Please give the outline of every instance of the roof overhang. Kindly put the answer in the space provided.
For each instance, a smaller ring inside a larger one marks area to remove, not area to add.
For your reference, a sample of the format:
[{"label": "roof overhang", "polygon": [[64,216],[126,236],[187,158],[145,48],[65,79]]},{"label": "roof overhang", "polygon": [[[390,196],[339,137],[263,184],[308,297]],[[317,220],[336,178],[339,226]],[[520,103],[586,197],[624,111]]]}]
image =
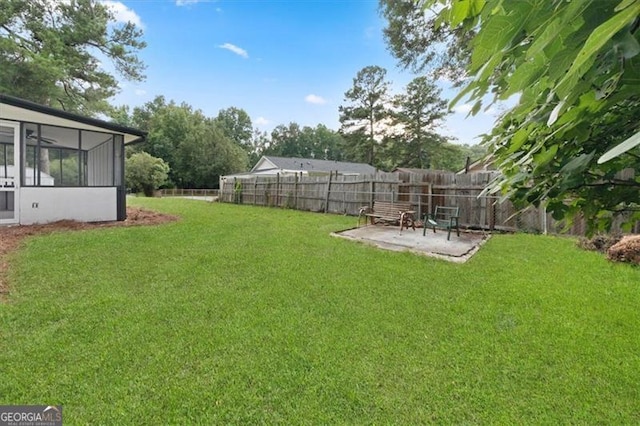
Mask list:
[{"label": "roof overhang", "polygon": [[0,94],[0,119],[37,123],[47,125],[74,128],[84,130],[118,134],[123,135],[125,144],[130,144],[143,141],[146,137],[147,133],[140,130],[111,123],[101,120],[82,116],[42,105],[11,96]]}]

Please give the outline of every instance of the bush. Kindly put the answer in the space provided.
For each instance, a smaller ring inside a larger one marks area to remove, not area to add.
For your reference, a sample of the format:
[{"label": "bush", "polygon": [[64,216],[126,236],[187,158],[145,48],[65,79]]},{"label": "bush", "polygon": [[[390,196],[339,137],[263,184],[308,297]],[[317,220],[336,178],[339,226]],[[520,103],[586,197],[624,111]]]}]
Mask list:
[{"label": "bush", "polygon": [[169,165],[160,158],[156,158],[145,152],[141,152],[131,155],[125,162],[125,177],[127,186],[134,192],[142,191],[146,196],[150,197],[154,195],[154,191],[167,181],[169,170]]}]

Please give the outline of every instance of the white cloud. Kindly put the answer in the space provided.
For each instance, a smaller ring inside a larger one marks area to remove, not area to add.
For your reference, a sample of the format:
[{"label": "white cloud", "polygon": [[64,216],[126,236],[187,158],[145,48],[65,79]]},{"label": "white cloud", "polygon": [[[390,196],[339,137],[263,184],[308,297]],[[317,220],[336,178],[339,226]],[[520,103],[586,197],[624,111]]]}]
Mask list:
[{"label": "white cloud", "polygon": [[483,114],[490,116],[495,116],[499,113],[498,109],[493,106],[490,107],[490,108],[484,111],[483,110]]},{"label": "white cloud", "polygon": [[140,89],[135,89],[134,93],[138,96],[142,96],[146,94],[147,93],[146,90]]},{"label": "white cloud", "polygon": [[472,111],[473,105],[466,103],[467,104],[458,105],[453,108],[453,111],[456,113],[467,114]]},{"label": "white cloud", "polygon": [[230,43],[227,43],[220,45],[217,47],[228,50],[242,57],[247,58],[249,57],[248,52],[245,50],[241,48]]},{"label": "white cloud", "polygon": [[145,28],[139,15],[134,11],[119,1],[109,0],[103,0],[102,2],[113,14],[117,22],[124,23],[130,22],[134,24],[140,28]]},{"label": "white cloud", "polygon": [[269,124],[271,122],[265,118],[261,116],[255,120],[255,124],[260,126],[264,126]]},{"label": "white cloud", "polygon": [[305,101],[312,104],[321,105],[328,103],[325,99],[320,96],[314,94],[310,94],[305,97]]},{"label": "white cloud", "polygon": [[198,3],[202,1],[203,0],[176,0],[176,5],[179,6],[185,6]]}]

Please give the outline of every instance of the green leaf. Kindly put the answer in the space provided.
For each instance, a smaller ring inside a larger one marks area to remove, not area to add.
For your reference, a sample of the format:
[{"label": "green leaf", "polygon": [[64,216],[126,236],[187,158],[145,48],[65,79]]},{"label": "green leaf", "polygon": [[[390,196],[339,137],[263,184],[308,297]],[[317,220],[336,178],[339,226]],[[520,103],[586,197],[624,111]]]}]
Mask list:
[{"label": "green leaf", "polygon": [[561,169],[562,173],[572,174],[584,172],[586,170],[593,159],[593,158],[596,153],[592,152],[588,154],[583,154],[575,158],[570,161]]},{"label": "green leaf", "polygon": [[547,122],[547,126],[552,126],[556,121],[561,113],[567,108],[567,104],[565,100],[562,100],[555,106],[550,115]]},{"label": "green leaf", "polygon": [[500,97],[501,99],[505,100],[514,94],[520,92],[533,83],[546,71],[548,60],[543,53],[541,53],[532,58],[528,59],[525,63],[521,64],[514,72],[509,80],[509,86]]},{"label": "green leaf", "polygon": [[635,37],[628,31],[620,32],[613,40],[614,44],[614,49],[622,52],[622,56],[626,59],[629,59],[634,57],[640,53],[640,45]]},{"label": "green leaf", "polygon": [[461,0],[453,2],[450,12],[449,18],[451,26],[457,26],[465,20],[469,14],[470,10],[470,0]]},{"label": "green leaf", "polygon": [[482,68],[491,57],[496,53],[508,47],[514,35],[518,29],[514,24],[514,20],[509,17],[503,16],[494,16],[488,23],[486,27],[481,30],[478,36],[474,41],[474,47],[471,60],[470,71],[475,72]]},{"label": "green leaf", "polygon": [[540,168],[546,165],[552,161],[556,154],[558,150],[559,146],[558,145],[554,145],[547,149],[541,149],[541,151],[534,156],[534,160],[536,164],[536,168]]},{"label": "green leaf", "polygon": [[478,100],[473,106],[469,114],[473,116],[475,116],[482,106],[482,100]]},{"label": "green leaf", "polygon": [[608,151],[599,158],[597,162],[598,164],[602,164],[612,159],[617,157],[639,145],[640,145],[640,131],[623,142]]},{"label": "green leaf", "polygon": [[550,24],[546,26],[543,32],[538,36],[534,36],[534,41],[531,45],[526,52],[526,58],[529,59],[533,58],[540,54],[549,44],[556,40],[561,29],[563,24],[558,20],[553,20]]},{"label": "green leaf", "polygon": [[471,16],[476,16],[480,14],[486,4],[486,0],[472,0],[470,1],[469,14]]},{"label": "green leaf", "polygon": [[614,9],[617,13],[618,12],[628,7],[634,3],[638,1],[636,0],[624,0]]},{"label": "green leaf", "polygon": [[520,149],[527,140],[529,136],[530,132],[530,128],[520,128],[514,135],[510,142],[509,148],[506,153],[513,153]]},{"label": "green leaf", "polygon": [[[557,87],[565,86],[565,90],[569,90],[576,84],[571,81],[577,81],[585,72],[583,67],[591,64],[602,47],[621,30],[635,19],[640,13],[640,2],[635,2],[633,5],[628,7],[623,13],[619,12],[599,26],[591,33],[584,45],[578,54],[571,67],[564,78],[558,83]],[[558,90],[559,95],[561,90]]]}]

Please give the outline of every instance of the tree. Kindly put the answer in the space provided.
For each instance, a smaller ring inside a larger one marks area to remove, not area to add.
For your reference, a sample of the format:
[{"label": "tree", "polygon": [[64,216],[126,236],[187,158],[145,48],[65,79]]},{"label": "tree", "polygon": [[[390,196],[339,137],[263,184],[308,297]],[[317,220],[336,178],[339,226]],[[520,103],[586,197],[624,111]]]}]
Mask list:
[{"label": "tree", "polygon": [[250,153],[252,149],[251,142],[253,132],[253,128],[251,120],[248,114],[245,110],[234,107],[231,107],[226,109],[220,110],[218,115],[215,119],[217,125],[221,129],[225,136],[229,138],[242,147]]},{"label": "tree", "polygon": [[397,110],[394,115],[395,123],[400,125],[403,129],[403,138],[406,142],[401,145],[402,162],[405,167],[431,168],[433,164],[432,158],[439,147],[447,139],[435,133],[435,128],[448,113],[447,103],[440,98],[440,90],[430,81],[426,77],[422,76],[414,79],[407,85],[405,93],[398,96],[396,103]]},{"label": "tree", "polygon": [[312,133],[313,141],[313,154],[314,158],[329,160],[341,161],[345,159],[343,153],[345,143],[345,139],[337,132],[331,129],[322,124],[319,124],[313,129],[306,127],[303,130],[309,129]]},{"label": "tree", "polygon": [[215,120],[207,119],[198,123],[185,134],[179,144],[175,154],[176,167],[179,171],[176,176],[181,187],[186,188],[210,188],[219,186],[219,176],[246,170],[247,164],[247,155],[245,151],[225,135],[223,130],[219,128]]},{"label": "tree", "polygon": [[380,0],[379,5],[381,14],[387,21],[387,26],[382,30],[389,50],[399,61],[401,66],[416,73],[422,73],[429,70],[436,77],[443,76],[455,82],[461,82],[466,75],[464,69],[468,61],[468,50],[465,48],[475,32],[457,27],[451,27],[438,24],[435,19],[435,14],[425,10],[414,1],[390,0]]},{"label": "tree", "polygon": [[473,145],[473,146],[444,142],[435,152],[432,158],[434,169],[458,172],[464,169],[468,158],[471,163],[484,157],[487,151],[479,145]]},{"label": "tree", "polygon": [[162,96],[158,96],[154,100],[134,109],[131,119],[132,124],[149,133],[145,142],[140,148],[154,156],[163,159],[170,167],[169,178],[173,184],[183,188],[217,187],[220,175],[228,174],[246,170],[248,160],[246,152],[225,135],[217,120],[206,117],[200,110],[194,110],[190,105],[183,103],[179,105],[171,100],[168,104]]},{"label": "tree", "polygon": [[454,101],[467,97],[474,101],[473,114],[481,110],[489,95],[492,99],[489,103],[519,95],[519,102],[513,109],[505,113],[487,141],[503,175],[493,188],[523,207],[543,204],[557,218],[573,219],[583,215],[589,222],[589,231],[609,229],[615,215],[623,215],[628,224],[640,219],[640,180],[616,174],[627,167],[638,167],[638,149],[606,163],[598,165],[597,160],[605,151],[636,134],[640,129],[637,119],[640,114],[640,0],[602,1],[511,1],[487,0],[451,1],[425,0],[424,7],[441,6],[434,18],[439,24],[476,33],[470,44],[471,53],[467,71],[472,77]]},{"label": "tree", "polygon": [[142,81],[144,66],[137,56],[137,52],[145,47],[145,42],[141,40],[142,32],[133,23],[119,24],[107,4],[96,0],[57,1],[47,0],[4,0],[0,9],[0,86],[1,92],[69,111],[90,115],[110,110],[107,100],[119,90],[117,78],[102,67],[101,62],[110,61],[118,76],[130,81]]},{"label": "tree", "polygon": [[359,71],[353,81],[353,87],[344,93],[347,104],[339,107],[341,127],[340,131],[346,139],[348,153],[352,160],[366,162],[372,165],[376,165],[376,155],[379,148],[379,143],[384,136],[384,129],[381,122],[390,117],[390,101],[388,92],[390,83],[386,81],[386,70],[378,66],[367,66]]},{"label": "tree", "polygon": [[308,147],[300,145],[301,129],[298,123],[292,122],[287,126],[281,124],[275,127],[271,132],[269,146],[264,150],[264,155],[270,155],[286,157],[300,157],[304,158],[308,157],[310,153]]},{"label": "tree", "polygon": [[256,128],[253,132],[251,140],[251,147],[249,155],[249,167],[251,168],[256,165],[259,160],[267,148],[270,142],[269,136],[266,131],[261,131]]},{"label": "tree", "polygon": [[127,187],[136,192],[142,191],[146,196],[153,196],[154,191],[166,182],[168,178],[169,165],[159,158],[152,156],[145,152],[140,152],[132,155],[125,160],[125,178]]},{"label": "tree", "polygon": [[342,160],[342,151],[344,144],[344,140],[340,134],[326,127],[325,125],[319,124],[314,128],[307,126],[301,127],[296,123],[292,122],[288,126],[280,125],[275,128],[271,134],[271,138],[266,145],[269,145],[261,152],[265,155],[271,155],[287,157],[313,158],[331,160]]}]

